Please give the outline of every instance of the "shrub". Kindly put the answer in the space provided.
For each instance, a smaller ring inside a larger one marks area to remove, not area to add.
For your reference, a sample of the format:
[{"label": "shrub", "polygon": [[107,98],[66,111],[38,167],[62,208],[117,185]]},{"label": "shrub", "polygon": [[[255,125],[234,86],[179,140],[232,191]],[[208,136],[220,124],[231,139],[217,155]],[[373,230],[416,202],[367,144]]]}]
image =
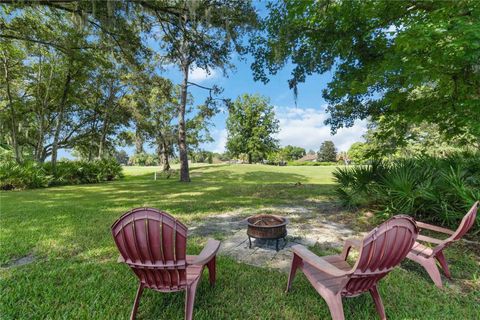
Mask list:
[{"label": "shrub", "polygon": [[289,166],[336,166],[339,164],[336,162],[317,162],[299,161],[288,161],[287,164]]},{"label": "shrub", "polygon": [[[395,214],[409,214],[421,220],[444,224],[454,228],[474,202],[480,199],[480,163],[478,154],[458,156],[442,159],[430,157],[397,160],[391,162],[375,161],[369,166],[342,167],[335,170],[333,174],[337,183],[336,194],[345,206],[354,207],[364,206],[374,210],[383,217],[388,217]],[[477,221],[477,229],[479,225]]]},{"label": "shrub", "polygon": [[21,165],[13,161],[4,161],[0,163],[0,189],[5,190],[46,187],[52,182],[52,178],[41,165],[34,162],[26,162]]},{"label": "shrub", "polygon": [[129,166],[130,165],[141,166],[153,166],[157,165],[158,162],[155,156],[150,154],[144,153],[134,154],[128,161]]},{"label": "shrub", "polygon": [[90,162],[84,161],[62,161],[57,163],[55,171],[50,163],[40,164],[33,162],[27,162],[20,165],[13,161],[3,162],[0,165],[0,187],[5,190],[46,187],[54,185],[69,185],[76,184],[97,183],[105,181],[110,181],[123,177],[122,168],[120,164],[113,159],[109,160],[98,160]]}]

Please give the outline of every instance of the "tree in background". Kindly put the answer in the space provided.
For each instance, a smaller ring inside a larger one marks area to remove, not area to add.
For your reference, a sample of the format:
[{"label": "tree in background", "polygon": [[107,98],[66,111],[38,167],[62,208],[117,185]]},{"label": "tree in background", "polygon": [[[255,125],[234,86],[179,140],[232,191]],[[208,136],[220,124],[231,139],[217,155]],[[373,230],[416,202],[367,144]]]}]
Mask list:
[{"label": "tree in background", "polygon": [[229,153],[233,156],[239,156],[246,153],[248,159],[248,163],[265,159],[268,153],[275,151],[278,147],[278,142],[273,136],[279,132],[279,123],[275,116],[273,106],[269,104],[269,100],[266,98],[257,94],[255,95],[244,94],[236,99],[229,108],[229,115],[227,119],[227,125],[228,135],[226,147]]},{"label": "tree in background", "polygon": [[[188,88],[193,85],[210,91],[210,100],[214,99],[211,95],[221,93],[217,87],[208,88],[189,82],[189,73],[194,68],[200,68],[209,73],[214,69],[219,69],[224,72],[232,66],[230,62],[232,53],[237,52],[241,54],[245,52],[242,43],[243,36],[255,25],[257,18],[255,11],[250,1],[237,0],[197,1],[183,1],[171,2],[169,11],[164,12],[163,1],[153,2],[151,6],[146,6],[146,11],[151,13],[147,22],[151,31],[159,42],[162,58],[165,62],[175,64],[179,69],[182,75],[182,81],[180,85],[180,97],[178,107],[178,144],[180,164],[180,182],[190,182],[188,163],[187,128],[185,115],[187,108]],[[156,9],[160,3],[160,10]]]},{"label": "tree in background", "polygon": [[322,162],[334,162],[338,159],[336,159],[337,155],[336,147],[332,141],[324,141],[320,147],[320,148],[317,154],[317,161]]},{"label": "tree in background", "polygon": [[369,158],[408,158],[425,155],[442,158],[460,152],[476,152],[478,148],[475,143],[476,139],[468,134],[459,135],[448,138],[440,131],[438,126],[426,122],[418,124],[411,124],[407,122],[397,121],[395,126],[393,119],[386,119],[382,117],[378,122],[369,124],[369,129],[364,136],[365,140],[364,151],[365,155]]},{"label": "tree in background", "polygon": [[306,155],[306,153],[305,149],[300,147],[289,145],[286,146],[280,149],[280,152],[283,154],[286,161],[292,161],[297,160],[301,158]]},{"label": "tree in background", "polygon": [[348,159],[349,159],[355,164],[362,164],[366,162],[369,158],[368,151],[366,143],[360,142],[354,142],[350,147],[347,153]]},{"label": "tree in background", "polygon": [[326,121],[335,133],[338,128],[353,126],[354,120],[369,118],[376,123],[381,117],[418,125],[424,122],[437,125],[440,132],[448,137],[457,137],[464,134],[474,136],[476,147],[480,146],[480,90],[479,51],[480,33],[480,2],[476,0],[442,1],[394,1],[386,0],[364,1],[285,1],[273,2],[268,6],[269,14],[264,23],[266,33],[253,40],[255,57],[253,67],[255,78],[268,82],[266,71],[273,75],[289,61],[295,64],[289,84],[296,94],[298,84],[305,81],[307,75],[334,71],[334,76],[323,92],[323,97],[327,101],[330,118]]}]

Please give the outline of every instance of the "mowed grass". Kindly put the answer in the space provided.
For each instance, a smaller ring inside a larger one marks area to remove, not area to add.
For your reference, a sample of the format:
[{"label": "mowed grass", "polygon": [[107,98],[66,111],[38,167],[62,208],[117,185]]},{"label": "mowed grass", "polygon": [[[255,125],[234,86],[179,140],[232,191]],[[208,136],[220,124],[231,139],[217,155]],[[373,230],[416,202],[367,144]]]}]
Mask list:
[{"label": "mowed grass", "polygon": [[[118,254],[110,234],[110,224],[124,212],[134,207],[151,206],[168,211],[188,225],[208,216],[239,209],[252,209],[282,205],[305,205],[333,201],[332,167],[277,167],[254,165],[194,166],[191,171],[192,182],[188,184],[177,183],[176,178],[153,180],[154,168],[125,168],[126,176],[123,180],[105,184],[72,186],[0,193],[0,319],[128,319],[138,281],[127,266],[115,263]],[[289,295],[284,293],[287,275],[277,271],[258,268],[238,263],[221,255],[218,260],[218,279],[216,287],[210,288],[205,276],[198,289],[194,313],[195,319],[330,319],[327,305],[308,283],[303,275],[298,276]],[[389,319],[478,319],[480,314],[480,273],[478,247],[459,243],[446,252],[455,281],[442,290],[436,288],[422,269],[410,262],[404,263],[381,282],[380,289]],[[142,298],[138,315],[138,319],[183,319],[183,293],[161,294],[147,290]],[[355,298],[343,299],[346,319],[376,319],[376,312],[370,295],[363,295]],[[188,252],[194,254],[200,252],[206,238],[189,238]],[[34,262],[21,266],[11,266],[12,261],[32,254]],[[313,248],[319,254],[332,253]]]}]

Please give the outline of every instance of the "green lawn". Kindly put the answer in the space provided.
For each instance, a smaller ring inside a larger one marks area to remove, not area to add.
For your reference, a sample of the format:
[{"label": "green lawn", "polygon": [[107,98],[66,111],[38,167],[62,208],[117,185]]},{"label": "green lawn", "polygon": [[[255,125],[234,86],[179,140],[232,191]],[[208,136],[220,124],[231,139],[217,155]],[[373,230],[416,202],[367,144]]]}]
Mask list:
[{"label": "green lawn", "polygon": [[[241,208],[258,208],[274,205],[312,205],[333,200],[331,167],[278,167],[254,165],[196,166],[191,170],[192,184],[180,184],[175,178],[153,181],[153,168],[125,168],[126,177],[120,181],[95,185],[70,186],[0,193],[0,274],[1,280],[0,319],[126,319],[129,315],[137,284],[136,279],[127,267],[116,263],[117,252],[110,234],[110,225],[119,216],[132,207],[151,206],[166,210],[188,224],[207,216]],[[302,275],[294,283],[292,292],[286,295],[284,291],[288,275],[275,271],[257,268],[237,263],[229,258],[221,256],[218,260],[218,280],[216,288],[210,288],[205,277],[198,289],[194,315],[196,319],[329,319],[328,307]],[[478,247],[459,243],[446,252],[455,281],[443,290],[437,289],[420,268],[412,263],[405,263],[381,282],[380,287],[388,318],[393,319],[478,319],[480,314],[480,263]],[[161,294],[147,290],[141,302],[138,319],[181,319],[183,315],[183,293]],[[376,313],[370,295],[343,300],[346,319],[375,319]],[[36,260],[30,264],[14,267],[7,267],[12,260],[32,254]],[[189,239],[189,253],[198,253],[206,240],[198,237]],[[320,254],[326,254],[318,248],[312,248]]]}]

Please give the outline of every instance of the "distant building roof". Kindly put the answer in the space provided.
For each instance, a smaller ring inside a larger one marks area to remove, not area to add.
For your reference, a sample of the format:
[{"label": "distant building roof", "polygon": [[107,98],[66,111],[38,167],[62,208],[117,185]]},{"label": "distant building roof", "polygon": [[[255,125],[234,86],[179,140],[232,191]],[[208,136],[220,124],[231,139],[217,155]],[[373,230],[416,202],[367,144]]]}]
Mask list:
[{"label": "distant building roof", "polygon": [[301,158],[297,160],[299,161],[308,162],[312,162],[317,161],[317,155],[315,154],[308,154],[304,156]]}]

